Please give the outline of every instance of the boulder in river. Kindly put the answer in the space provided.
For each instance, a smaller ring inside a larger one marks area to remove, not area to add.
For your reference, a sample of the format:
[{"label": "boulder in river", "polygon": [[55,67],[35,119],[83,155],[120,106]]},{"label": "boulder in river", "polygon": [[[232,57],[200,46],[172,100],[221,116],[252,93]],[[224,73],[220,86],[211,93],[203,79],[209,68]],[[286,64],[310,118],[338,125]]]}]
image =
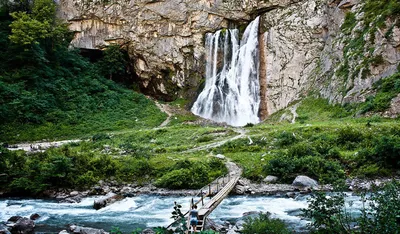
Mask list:
[{"label": "boulder in river", "polygon": [[10,231],[9,231],[7,226],[1,223],[0,224],[0,234],[11,234]]},{"label": "boulder in river", "polygon": [[106,207],[108,205],[112,204],[123,199],[124,197],[120,195],[112,195],[112,196],[104,198],[99,200],[95,200],[94,203],[93,208],[97,210]]},{"label": "boulder in river", "polygon": [[207,230],[211,230],[209,229],[219,232],[224,232],[226,231],[226,227],[217,223],[211,219],[207,218],[205,224],[205,229]]},{"label": "boulder in river", "polygon": [[14,216],[10,217],[7,221],[8,222],[13,222],[14,223],[23,218],[22,216]]},{"label": "boulder in river", "polygon": [[16,234],[33,234],[34,232],[35,225],[33,221],[28,218],[24,217],[24,218],[19,219],[11,229],[11,233]]},{"label": "boulder in river", "polygon": [[30,218],[32,220],[36,220],[41,217],[40,216],[40,215],[36,213],[35,213],[31,215]]},{"label": "boulder in river", "polygon": [[316,180],[312,179],[311,178],[306,176],[301,175],[296,177],[292,184],[293,186],[302,187],[316,187],[318,186],[318,182]]},{"label": "boulder in river", "polygon": [[108,234],[110,233],[106,232],[102,229],[98,229],[86,227],[77,226],[75,225],[71,225],[70,228],[71,232],[75,234]]},{"label": "boulder in river", "polygon": [[149,228],[145,229],[140,233],[143,234],[155,234],[157,233],[153,230]]}]

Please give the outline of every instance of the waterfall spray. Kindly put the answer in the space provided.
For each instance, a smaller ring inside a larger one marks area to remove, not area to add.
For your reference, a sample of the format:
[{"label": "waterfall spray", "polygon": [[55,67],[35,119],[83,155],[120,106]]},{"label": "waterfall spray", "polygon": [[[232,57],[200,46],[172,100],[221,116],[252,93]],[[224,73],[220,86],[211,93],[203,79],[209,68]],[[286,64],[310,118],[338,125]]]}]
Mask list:
[{"label": "waterfall spray", "polygon": [[239,44],[239,33],[237,29],[220,30],[213,34],[210,33],[206,35],[206,81],[204,89],[200,94],[192,108],[192,112],[197,115],[219,122],[225,122],[233,126],[243,126],[249,123],[259,123],[258,113],[260,104],[259,69],[258,34],[259,17],[258,17],[249,24],[244,33],[241,41]]}]

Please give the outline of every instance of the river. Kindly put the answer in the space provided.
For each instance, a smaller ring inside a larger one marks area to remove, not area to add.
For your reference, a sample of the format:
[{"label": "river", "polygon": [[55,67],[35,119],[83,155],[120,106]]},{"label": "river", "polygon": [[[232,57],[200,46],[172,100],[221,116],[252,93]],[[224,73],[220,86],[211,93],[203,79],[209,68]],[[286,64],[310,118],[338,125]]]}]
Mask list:
[{"label": "river", "polygon": [[[175,201],[183,206],[181,211],[187,211],[191,197],[180,197],[141,195],[136,197],[126,198],[105,208],[98,210],[92,208],[94,200],[100,197],[91,197],[83,199],[80,203],[59,203],[55,200],[29,199],[0,199],[0,221],[5,221],[12,216],[18,215],[28,217],[34,213],[38,213],[41,217],[35,221],[37,226],[35,232],[58,232],[68,227],[68,224],[98,228],[110,231],[113,226],[119,227],[125,233],[129,233],[137,228],[141,228],[162,226],[166,226],[172,221],[171,214]],[[307,207],[307,196],[299,196],[295,199],[269,196],[230,196],[224,200],[214,212],[209,217],[217,222],[222,224],[226,221],[234,222],[241,218],[244,212],[256,211],[271,212],[273,217],[281,219],[288,223],[291,227],[297,230],[304,229],[307,222],[299,217],[300,213],[300,209]],[[347,198],[353,200],[353,207],[356,208],[362,206],[357,197],[351,197]]]}]

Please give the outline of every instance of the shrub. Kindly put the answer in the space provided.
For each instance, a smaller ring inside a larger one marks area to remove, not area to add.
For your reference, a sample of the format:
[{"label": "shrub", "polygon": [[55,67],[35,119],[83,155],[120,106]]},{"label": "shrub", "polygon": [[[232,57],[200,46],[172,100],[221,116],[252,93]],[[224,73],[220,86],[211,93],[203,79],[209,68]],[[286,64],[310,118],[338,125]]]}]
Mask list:
[{"label": "shrub", "polygon": [[284,222],[278,219],[275,219],[271,218],[269,213],[261,213],[258,217],[252,218],[250,217],[246,219],[244,225],[243,223],[243,228],[242,233],[245,234],[267,234],[271,233],[278,234],[288,234],[292,233],[286,226]]},{"label": "shrub", "polygon": [[339,129],[338,134],[337,142],[340,144],[344,145],[350,143],[357,143],[361,141],[363,136],[361,132],[359,130],[352,128],[354,127],[347,126],[347,127]]},{"label": "shrub", "polygon": [[293,160],[287,157],[277,157],[272,159],[264,166],[263,170],[265,174],[278,176],[277,177],[283,182],[290,182],[294,179],[295,175],[294,174],[296,169],[295,160]]},{"label": "shrub", "polygon": [[390,171],[387,170],[382,168],[376,164],[371,164],[369,165],[363,165],[358,169],[356,170],[354,174],[359,178],[368,177],[368,178],[380,176],[388,176],[390,175]]},{"label": "shrub", "polygon": [[277,138],[277,142],[278,146],[287,146],[292,144],[296,142],[296,138],[294,134],[294,133],[284,131],[280,133]]},{"label": "shrub", "polygon": [[[308,202],[308,208],[303,210],[303,216],[311,220],[309,228],[312,232],[317,233],[373,233],[386,234],[399,233],[400,227],[400,183],[393,181],[384,186],[381,190],[371,194],[371,197],[367,199],[365,195],[360,196],[363,204],[359,215],[349,211],[346,207],[345,200],[346,194],[343,192],[332,193],[328,197],[326,193],[318,192],[312,195]],[[358,227],[357,229],[353,227]]]},{"label": "shrub", "polygon": [[383,136],[375,140],[375,151],[374,156],[372,160],[380,162],[386,167],[392,168],[396,168],[396,169],[400,168],[400,137],[396,136]]},{"label": "shrub", "polygon": [[156,181],[155,186],[173,189],[182,189],[186,188],[195,189],[199,188],[208,183],[210,179],[208,176],[208,168],[204,164],[200,163],[194,163],[188,168],[184,168],[176,169],[166,173],[160,178]]},{"label": "shrub", "polygon": [[318,153],[314,147],[307,142],[302,142],[292,145],[288,150],[288,156],[293,157],[294,157],[313,156],[318,154]]},{"label": "shrub", "polygon": [[307,156],[299,158],[279,157],[271,159],[268,164],[264,166],[263,170],[265,174],[274,175],[280,178],[281,181],[289,183],[292,182],[295,177],[300,174],[306,175],[317,179],[323,183],[332,183],[345,178],[345,174],[343,168],[338,162],[334,161],[330,161],[320,157],[316,156]]}]

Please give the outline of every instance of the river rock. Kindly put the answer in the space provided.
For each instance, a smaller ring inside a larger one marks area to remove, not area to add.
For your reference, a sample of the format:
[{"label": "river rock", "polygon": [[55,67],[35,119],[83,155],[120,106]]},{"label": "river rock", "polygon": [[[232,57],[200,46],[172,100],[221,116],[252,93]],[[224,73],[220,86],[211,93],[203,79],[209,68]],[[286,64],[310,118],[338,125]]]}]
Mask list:
[{"label": "river rock", "polygon": [[256,211],[248,211],[250,212],[246,212],[241,215],[244,217],[249,217],[250,216],[251,217],[260,215],[262,212]]},{"label": "river rock", "polygon": [[294,192],[287,192],[286,195],[286,197],[291,198],[295,198],[296,197],[296,193]]},{"label": "river rock", "polygon": [[24,217],[20,219],[19,219],[11,229],[11,233],[16,234],[33,234],[35,225],[33,221],[28,218]]},{"label": "river rock", "polygon": [[224,227],[224,226],[217,223],[211,219],[209,218],[208,217],[205,223],[205,230],[213,230],[217,232],[224,232],[226,231],[226,227]]},{"label": "river rock", "polygon": [[39,214],[35,213],[31,215],[30,218],[32,220],[36,220],[41,216]]},{"label": "river rock", "polygon": [[155,234],[157,233],[153,230],[149,228],[145,229],[140,233],[143,234]]},{"label": "river rock", "polygon": [[7,226],[1,223],[0,224],[0,234],[11,234],[11,232],[9,231]]},{"label": "river rock", "polygon": [[318,185],[317,181],[306,176],[301,175],[296,177],[292,184],[293,186],[302,187],[317,187]]},{"label": "river rock", "polygon": [[123,196],[126,197],[131,197],[135,196],[135,195],[137,191],[137,189],[130,187],[126,186],[122,188],[119,193]]},{"label": "river rock", "polygon": [[75,234],[108,234],[110,233],[106,232],[102,229],[98,229],[86,227],[77,226],[75,225],[71,225],[70,228],[71,232],[73,232]]},{"label": "river rock", "polygon": [[268,175],[263,181],[263,182],[268,184],[277,182],[278,181],[278,177],[270,175]]},{"label": "river rock", "polygon": [[68,234],[70,233],[66,230],[63,230],[58,233],[59,234]]},{"label": "river rock", "polygon": [[70,196],[75,196],[79,195],[79,192],[77,191],[72,191],[71,193],[70,191]]},{"label": "river rock", "polygon": [[66,198],[59,201],[61,203],[78,203],[82,201],[82,195],[76,195],[78,196],[70,197]]},{"label": "river rock", "polygon": [[114,203],[123,199],[124,197],[120,195],[115,195],[115,194],[109,197],[98,200],[95,200],[94,203],[93,208],[95,208],[97,210],[106,207],[106,206]]},{"label": "river rock", "polygon": [[13,222],[14,223],[23,218],[22,216],[14,216],[10,217],[7,221],[8,222]]}]

